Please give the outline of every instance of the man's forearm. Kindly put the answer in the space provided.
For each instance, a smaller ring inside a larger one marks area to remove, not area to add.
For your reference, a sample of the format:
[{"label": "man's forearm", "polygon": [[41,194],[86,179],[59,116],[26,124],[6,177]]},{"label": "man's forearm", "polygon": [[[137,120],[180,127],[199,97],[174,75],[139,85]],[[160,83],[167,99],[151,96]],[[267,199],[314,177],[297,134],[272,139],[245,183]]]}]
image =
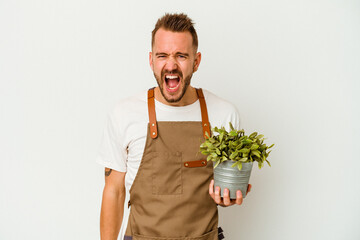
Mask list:
[{"label": "man's forearm", "polygon": [[103,193],[100,221],[100,228],[101,240],[115,240],[117,239],[122,222],[124,208],[125,194],[125,189],[120,190],[122,191],[117,191],[113,189],[105,187]]}]

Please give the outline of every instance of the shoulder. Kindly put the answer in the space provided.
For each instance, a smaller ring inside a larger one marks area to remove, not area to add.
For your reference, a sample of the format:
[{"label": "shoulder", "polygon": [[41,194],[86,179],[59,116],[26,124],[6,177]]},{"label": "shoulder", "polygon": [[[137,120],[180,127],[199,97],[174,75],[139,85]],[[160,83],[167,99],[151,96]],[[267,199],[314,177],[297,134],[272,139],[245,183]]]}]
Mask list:
[{"label": "shoulder", "polygon": [[147,107],[146,91],[142,91],[130,96],[117,101],[113,107],[111,113],[111,114],[115,116],[119,116],[123,117],[130,114],[135,114],[139,112],[143,112],[143,109]]},{"label": "shoulder", "polygon": [[108,116],[113,125],[117,126],[117,128],[122,129],[126,128],[128,126],[133,123],[147,121],[146,116],[147,118],[147,98],[146,91],[141,91],[131,96],[124,98],[120,100],[115,103],[112,109],[109,113]]},{"label": "shoulder", "polygon": [[213,127],[217,126],[219,127],[223,126],[228,129],[229,123],[230,122],[232,122],[233,126],[237,128],[240,128],[240,117],[237,108],[233,104],[226,100],[222,98],[207,90],[203,90],[205,99],[207,104],[207,108],[210,122]]},{"label": "shoulder", "polygon": [[204,95],[209,111],[219,111],[223,113],[231,113],[236,112],[237,114],[237,110],[236,108],[233,104],[226,100],[222,98],[207,90],[203,89]]}]

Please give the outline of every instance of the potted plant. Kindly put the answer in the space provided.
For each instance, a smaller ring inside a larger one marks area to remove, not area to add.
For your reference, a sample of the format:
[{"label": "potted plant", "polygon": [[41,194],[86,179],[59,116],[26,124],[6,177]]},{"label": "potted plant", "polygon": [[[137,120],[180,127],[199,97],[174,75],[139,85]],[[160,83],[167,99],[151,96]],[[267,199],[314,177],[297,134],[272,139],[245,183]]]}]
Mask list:
[{"label": "potted plant", "polygon": [[245,197],[254,160],[258,163],[259,169],[262,168],[265,162],[271,167],[270,163],[267,159],[271,151],[268,150],[275,145],[267,146],[264,142],[264,136],[255,132],[247,136],[243,130],[235,130],[230,122],[230,132],[227,132],[224,127],[218,128],[219,127],[212,128],[212,134],[211,138],[207,133],[207,138],[200,146],[200,152],[205,155],[207,155],[207,161],[213,161],[214,167],[214,176],[215,186],[220,186],[221,190],[221,196],[223,196],[223,189],[228,188],[230,191],[230,199],[236,199],[236,191],[241,190],[243,197]]}]

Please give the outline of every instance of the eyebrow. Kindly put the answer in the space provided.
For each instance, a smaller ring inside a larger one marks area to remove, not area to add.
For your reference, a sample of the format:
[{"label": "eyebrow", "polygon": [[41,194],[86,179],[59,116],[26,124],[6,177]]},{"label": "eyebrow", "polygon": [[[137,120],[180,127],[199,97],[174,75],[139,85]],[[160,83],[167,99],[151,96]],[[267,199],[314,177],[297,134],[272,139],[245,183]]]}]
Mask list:
[{"label": "eyebrow", "polygon": [[156,56],[163,55],[168,55],[168,54],[160,52],[161,53],[157,53],[155,54]]},{"label": "eyebrow", "polygon": [[[176,52],[175,56],[176,55],[183,55],[188,57],[190,55],[188,53]],[[156,56],[163,55],[167,55],[165,56],[169,55],[169,54],[161,52],[155,54]]]},{"label": "eyebrow", "polygon": [[180,55],[189,56],[189,54],[187,53],[177,52],[176,55]]}]

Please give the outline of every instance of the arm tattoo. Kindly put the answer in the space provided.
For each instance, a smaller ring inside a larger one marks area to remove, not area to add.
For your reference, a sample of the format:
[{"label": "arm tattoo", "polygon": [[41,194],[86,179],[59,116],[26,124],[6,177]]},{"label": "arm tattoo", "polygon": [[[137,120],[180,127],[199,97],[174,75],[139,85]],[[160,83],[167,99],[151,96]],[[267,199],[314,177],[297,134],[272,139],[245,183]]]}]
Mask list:
[{"label": "arm tattoo", "polygon": [[108,169],[110,170],[105,170],[105,175],[106,177],[110,175],[112,171],[112,169]]}]

